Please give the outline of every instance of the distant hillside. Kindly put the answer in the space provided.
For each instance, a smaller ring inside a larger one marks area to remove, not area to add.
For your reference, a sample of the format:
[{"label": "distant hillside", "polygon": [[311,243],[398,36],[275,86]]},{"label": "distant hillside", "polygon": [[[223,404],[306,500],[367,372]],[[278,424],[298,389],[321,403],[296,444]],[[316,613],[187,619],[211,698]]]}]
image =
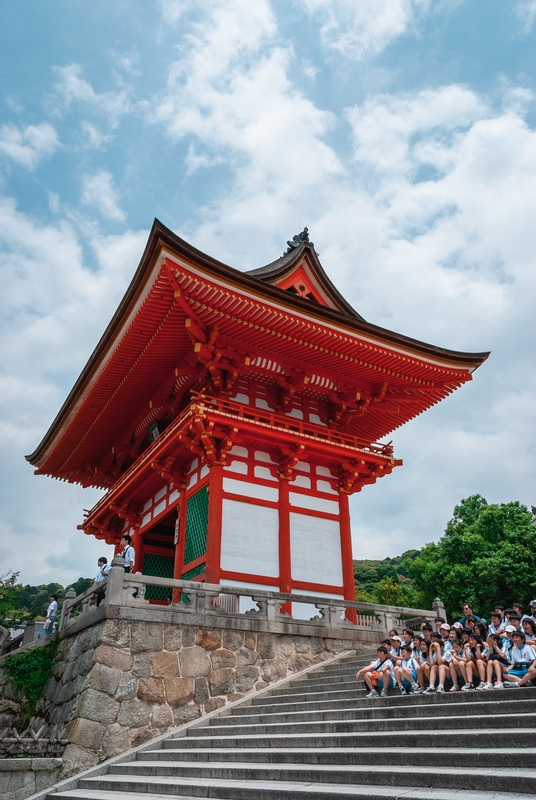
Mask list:
[{"label": "distant hillside", "polygon": [[356,599],[366,602],[372,602],[419,607],[420,599],[409,576],[408,565],[419,555],[421,550],[407,550],[400,556],[378,560],[354,560],[354,574],[356,586]]}]

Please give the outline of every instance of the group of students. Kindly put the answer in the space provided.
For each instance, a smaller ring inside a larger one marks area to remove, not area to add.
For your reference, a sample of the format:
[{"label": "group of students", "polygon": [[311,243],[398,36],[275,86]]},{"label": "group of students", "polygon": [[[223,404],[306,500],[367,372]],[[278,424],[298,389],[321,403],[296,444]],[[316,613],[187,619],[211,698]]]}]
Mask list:
[{"label": "group of students", "polygon": [[511,609],[496,605],[490,615],[491,623],[475,615],[471,603],[463,605],[464,616],[451,626],[441,617],[434,620],[434,627],[429,623],[421,623],[419,635],[409,628],[402,630],[402,636],[392,629],[377,651],[377,659],[357,672],[356,678],[362,676],[369,690],[368,699],[387,695],[387,688],[398,686],[401,694],[436,693],[481,690],[517,689],[536,679],[536,600],[530,602],[530,615],[524,613],[523,607],[516,602]]}]

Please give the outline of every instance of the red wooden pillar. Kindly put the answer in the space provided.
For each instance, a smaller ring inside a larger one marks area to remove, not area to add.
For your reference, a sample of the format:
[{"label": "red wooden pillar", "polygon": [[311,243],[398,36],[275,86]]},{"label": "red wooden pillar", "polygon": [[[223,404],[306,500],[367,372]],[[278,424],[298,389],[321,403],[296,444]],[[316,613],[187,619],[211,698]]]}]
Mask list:
[{"label": "red wooden pillar", "polygon": [[[355,583],[353,567],[353,560],[349,503],[349,496],[341,492],[339,496],[340,518],[341,552],[344,593],[344,599],[348,600],[355,601]],[[347,609],[345,617],[354,624],[357,624],[357,612],[353,609]]]},{"label": "red wooden pillar", "polygon": [[[290,593],[292,584],[291,581],[291,557],[290,534],[290,515],[289,492],[289,481],[280,478],[279,485],[279,553],[280,591],[284,593]],[[281,608],[281,613],[287,613],[291,614],[291,603],[287,602]]]},{"label": "red wooden pillar", "polygon": [[221,568],[222,511],[223,477],[223,465],[213,463],[210,468],[208,489],[209,493],[208,508],[208,520],[206,554],[206,583],[219,584]]},{"label": "red wooden pillar", "polygon": [[[178,539],[175,545],[174,572],[173,578],[181,580],[184,558],[184,552],[186,533],[186,489],[181,489],[178,507]],[[172,595],[172,603],[178,603],[182,592],[178,589],[174,589]]]},{"label": "red wooden pillar", "polygon": [[142,551],[143,547],[143,540],[141,536],[139,527],[135,527],[131,536],[131,544],[134,549],[135,553],[135,562],[131,572],[142,572],[143,562],[143,555]]}]

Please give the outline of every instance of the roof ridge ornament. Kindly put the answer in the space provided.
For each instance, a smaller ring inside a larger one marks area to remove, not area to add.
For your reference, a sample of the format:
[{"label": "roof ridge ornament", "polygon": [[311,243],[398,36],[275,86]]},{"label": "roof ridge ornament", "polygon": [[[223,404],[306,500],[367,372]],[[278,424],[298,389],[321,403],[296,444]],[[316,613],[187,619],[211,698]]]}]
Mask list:
[{"label": "roof ridge ornament", "polygon": [[286,251],[283,255],[289,254],[292,250],[297,248],[303,243],[310,244],[314,249],[314,243],[309,240],[309,233],[307,225],[300,234],[293,236],[292,240],[287,240],[288,249]]}]

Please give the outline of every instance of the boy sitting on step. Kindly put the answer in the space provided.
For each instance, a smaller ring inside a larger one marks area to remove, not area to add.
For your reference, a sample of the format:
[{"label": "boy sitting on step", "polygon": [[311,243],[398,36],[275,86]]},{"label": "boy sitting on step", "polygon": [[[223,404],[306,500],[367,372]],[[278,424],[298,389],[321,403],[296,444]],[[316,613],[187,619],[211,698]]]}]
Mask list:
[{"label": "boy sitting on step", "polygon": [[[412,654],[412,648],[410,644],[404,644],[401,648],[401,652],[402,658],[398,665],[394,667],[394,674],[402,695],[410,694],[414,694],[418,688],[417,679],[417,674],[419,665]],[[405,688],[409,689],[408,693]]]},{"label": "boy sitting on step", "polygon": [[379,694],[377,688],[381,688],[381,697],[387,696],[387,687],[396,685],[393,672],[393,662],[389,657],[389,653],[386,647],[382,646],[377,649],[378,659],[369,665],[363,668],[356,673],[356,679],[363,675],[365,682],[370,691],[366,696],[368,698],[379,698]]},{"label": "boy sitting on step", "polygon": [[521,631],[517,631],[512,634],[513,642],[513,646],[507,655],[510,665],[504,672],[505,688],[517,688],[526,685],[529,680],[536,679],[536,652],[532,647],[526,644],[526,639],[525,634]]}]

